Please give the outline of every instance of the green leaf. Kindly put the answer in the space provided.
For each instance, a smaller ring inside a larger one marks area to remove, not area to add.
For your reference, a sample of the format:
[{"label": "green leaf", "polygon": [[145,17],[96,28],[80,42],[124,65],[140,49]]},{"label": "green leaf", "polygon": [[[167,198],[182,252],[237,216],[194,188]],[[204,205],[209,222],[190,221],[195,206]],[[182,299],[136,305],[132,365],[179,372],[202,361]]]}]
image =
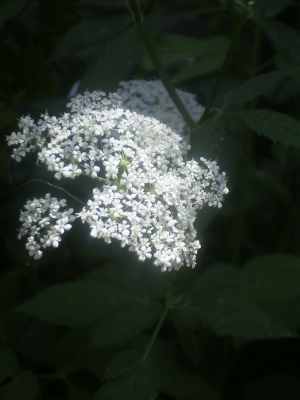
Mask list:
[{"label": "green leaf", "polygon": [[94,18],[84,19],[70,28],[62,39],[57,48],[55,54],[56,57],[66,56],[67,54],[71,54],[77,51],[83,51],[85,54],[88,48],[94,52],[99,52],[99,45],[126,28],[133,22],[128,14],[121,16],[110,16]]},{"label": "green leaf", "polygon": [[[160,374],[159,391],[165,393],[173,399],[184,400],[193,400],[197,399],[206,400],[221,400],[220,394],[214,389],[200,376],[193,373],[182,364],[182,355],[178,354],[175,344],[161,339],[157,339],[151,352],[151,356],[159,368]],[[147,336],[143,336],[134,341],[135,348],[144,349],[149,342],[150,338]]]},{"label": "green leaf", "polygon": [[[154,41],[155,46],[162,63],[166,65],[171,65],[179,62],[186,61],[190,58],[209,56],[223,59],[229,46],[229,40],[225,37],[220,35],[214,36],[204,39],[198,39],[187,36],[168,34],[160,34]],[[147,53],[144,53],[144,66],[146,69],[153,70],[153,65]]]},{"label": "green leaf", "polygon": [[171,79],[174,84],[178,84],[182,83],[199,76],[206,75],[215,71],[219,70],[222,66],[226,53],[221,51],[215,53],[204,55],[185,66],[182,67],[178,72],[173,75]]},{"label": "green leaf", "polygon": [[139,264],[127,265],[125,269],[122,263],[114,264],[110,263],[86,275],[86,279],[97,280],[104,280],[142,297],[150,297],[164,299],[167,291],[167,282],[166,275],[161,273],[159,269],[154,267],[152,263],[146,264],[141,267]]},{"label": "green leaf", "polygon": [[95,398],[98,400],[153,400],[156,396],[158,391],[159,377],[157,366],[149,357],[144,361],[142,352],[132,351],[124,351],[115,357],[108,366],[104,379],[108,381],[101,388],[97,393]]},{"label": "green leaf", "polygon": [[251,110],[237,113],[237,115],[241,115],[244,119],[246,125],[258,133],[262,134],[275,142],[279,141],[287,145],[300,146],[300,121],[297,120],[285,114],[265,109],[260,110]]},{"label": "green leaf", "polygon": [[87,349],[90,338],[91,331],[91,327],[81,326],[76,326],[69,329],[67,333],[61,338],[55,342],[56,345],[54,353],[55,355],[54,362],[56,369],[60,371],[64,371],[72,369],[76,365],[81,364],[85,358],[87,353]]},{"label": "green leaf", "polygon": [[1,400],[22,400],[26,399],[35,400],[38,398],[39,388],[39,384],[35,374],[30,371],[23,371],[16,377],[11,381],[0,389],[0,396]]},{"label": "green leaf", "polygon": [[275,71],[257,76],[245,82],[239,87],[229,92],[225,97],[223,107],[227,107],[231,105],[241,105],[249,101],[254,99],[258,96],[266,93],[270,90],[282,80],[293,72],[293,68],[287,68],[281,70]]},{"label": "green leaf", "polygon": [[71,282],[55,285],[48,288],[17,308],[17,310],[28,313],[44,321],[66,326],[93,323],[98,320],[103,316],[112,312],[123,304],[134,300],[134,296],[127,291],[106,282],[90,282]]},{"label": "green leaf", "polygon": [[289,84],[293,84],[294,89],[294,93],[299,92],[300,88],[296,84],[295,86],[295,81],[300,84],[300,66],[297,66],[291,62],[286,61],[279,53],[276,53],[274,57],[274,62],[275,66],[279,69],[285,69],[290,68],[292,69],[291,78],[293,79],[288,80]]},{"label": "green leaf", "polygon": [[300,35],[299,31],[288,26],[281,22],[273,20],[254,17],[253,19],[263,31],[267,34],[274,46],[282,55],[287,61],[291,61],[296,64],[300,65]]},{"label": "green leaf", "polygon": [[91,91],[100,89],[107,92],[115,91],[119,82],[123,79],[130,69],[134,65],[140,61],[140,44],[134,28],[132,28],[125,31],[98,47],[98,56],[91,64],[83,76],[80,82],[79,92]]},{"label": "green leaf", "polygon": [[230,265],[220,264],[209,268],[201,274],[189,291],[182,303],[178,308],[178,315],[182,323],[191,328],[198,328],[202,326],[208,326],[221,336],[228,335],[250,338],[283,337],[290,335],[289,331],[272,323],[266,313],[257,305],[253,301],[250,296],[244,294],[241,288],[241,277],[238,269]]},{"label": "green leaf", "polygon": [[249,292],[256,299],[260,302],[276,302],[285,301],[300,296],[300,257],[286,254],[271,254],[269,255],[265,255],[251,259],[244,267],[242,271],[243,286],[245,291]]},{"label": "green leaf", "polygon": [[146,299],[144,301],[125,304],[106,317],[102,318],[95,328],[92,337],[90,344],[90,348],[101,346],[109,346],[124,342],[140,333],[142,331],[152,326],[158,319],[162,311],[162,305],[154,300]]},{"label": "green leaf", "polygon": [[202,123],[197,127],[197,133],[191,138],[192,150],[192,155],[194,159],[199,159],[199,155],[208,159],[213,157],[217,153],[219,145],[224,139],[226,133],[225,128],[225,124],[223,120],[217,116],[208,119]]},{"label": "green leaf", "polygon": [[4,380],[4,379],[8,377],[12,377],[18,374],[19,372],[19,367],[18,360],[14,352],[10,349],[6,347],[2,346],[0,346],[0,385]]}]

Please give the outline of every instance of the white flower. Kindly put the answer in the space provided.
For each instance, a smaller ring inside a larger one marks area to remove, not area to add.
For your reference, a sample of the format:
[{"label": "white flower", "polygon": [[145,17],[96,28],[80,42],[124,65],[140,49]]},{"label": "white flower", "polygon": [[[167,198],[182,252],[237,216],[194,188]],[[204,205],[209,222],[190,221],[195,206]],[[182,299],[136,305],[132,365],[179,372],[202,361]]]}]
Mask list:
[{"label": "white flower", "polygon": [[61,209],[66,207],[66,200],[57,200],[57,198],[53,197],[52,198],[49,193],[44,198],[28,200],[24,207],[26,211],[21,211],[20,221],[23,222],[18,237],[20,239],[24,236],[29,235],[26,245],[26,249],[29,251],[29,255],[37,259],[41,258],[42,254],[41,247],[45,248],[51,246],[57,248],[61,239],[61,235],[67,230],[71,229],[71,225],[69,222],[74,221],[73,209],[61,211]]},{"label": "white flower", "polygon": [[[19,159],[25,152],[37,150],[39,161],[46,164],[56,179],[67,178],[75,178],[80,175],[86,175],[95,180],[95,186],[92,197],[84,208],[74,216],[72,209],[62,211],[66,206],[66,201],[56,199],[47,194],[45,198],[29,200],[20,218],[22,224],[19,237],[28,236],[26,247],[33,257],[40,258],[42,254],[41,248],[59,245],[63,233],[71,228],[70,222],[77,218],[90,225],[91,237],[101,238],[109,244],[113,239],[121,241],[121,246],[128,246],[130,251],[134,251],[141,261],[154,257],[154,264],[160,267],[162,271],[177,269],[184,265],[195,267],[197,250],[201,247],[197,239],[194,224],[198,210],[205,205],[220,207],[224,196],[228,192],[225,173],[219,173],[219,169],[215,162],[201,158],[200,165],[194,160],[184,161],[189,147],[178,133],[182,134],[186,128],[180,116],[176,115],[176,110],[159,84],[150,81],[150,97],[143,102],[145,114],[158,114],[158,119],[121,108],[120,97],[116,94],[106,95],[101,92],[86,93],[73,98],[69,104],[70,112],[58,118],[43,115],[37,125],[28,117],[21,119],[19,124],[21,132],[13,134],[7,138],[9,145],[14,146]],[[204,109],[196,104],[192,94],[181,95],[186,102],[190,101],[192,114],[197,120]],[[162,116],[166,117],[169,111],[171,115],[167,126],[158,120]],[[133,89],[141,87],[134,81],[129,88],[127,94]],[[159,106],[162,112],[158,111],[157,96],[161,94]],[[153,86],[160,88],[158,92],[153,90]],[[122,83],[123,91],[128,86]],[[170,126],[175,123],[175,132]],[[144,95],[144,89],[139,94]]]},{"label": "white flower", "polygon": [[[168,94],[165,88],[160,80],[150,80],[152,81],[139,80],[121,81],[117,92],[122,98],[123,107],[130,110],[156,119],[170,127],[175,132],[187,139],[187,134],[190,132],[177,108]],[[196,102],[196,95],[184,91],[179,89],[175,90],[194,121],[198,121],[204,112],[205,108]]]}]

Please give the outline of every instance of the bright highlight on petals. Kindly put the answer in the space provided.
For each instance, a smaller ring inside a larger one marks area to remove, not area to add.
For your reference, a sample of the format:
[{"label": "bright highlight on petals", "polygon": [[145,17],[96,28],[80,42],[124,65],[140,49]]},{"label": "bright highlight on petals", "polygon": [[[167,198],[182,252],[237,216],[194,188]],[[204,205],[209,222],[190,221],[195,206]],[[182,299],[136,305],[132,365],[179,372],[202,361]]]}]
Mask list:
[{"label": "bright highlight on petals", "polygon": [[[44,198],[28,200],[20,218],[22,225],[18,238],[27,237],[26,247],[30,255],[39,260],[47,246],[58,247],[63,233],[71,228],[71,223],[76,217],[90,226],[91,237],[101,238],[108,243],[115,239],[120,241],[122,247],[126,246],[137,254],[139,260],[154,259],[154,264],[164,271],[177,270],[184,265],[194,267],[198,250],[201,246],[197,239],[194,224],[198,212],[205,204],[220,208],[224,195],[228,193],[226,173],[220,173],[217,163],[201,158],[199,165],[195,160],[184,161],[189,147],[182,139],[183,128],[177,125],[176,132],[172,128],[172,112],[168,126],[160,122],[161,118],[155,118],[127,110],[121,103],[120,98],[117,94],[106,95],[102,92],[84,93],[73,98],[68,105],[70,112],[58,117],[51,117],[45,113],[36,124],[30,117],[21,117],[19,124],[20,132],[11,134],[7,139],[9,145],[14,147],[12,157],[19,162],[28,152],[37,151],[39,162],[45,163],[56,179],[75,178],[81,175],[95,180],[95,186],[91,197],[84,208],[76,213],[72,209],[66,210],[66,200],[59,200],[48,194]],[[131,88],[123,83],[123,91]],[[136,88],[137,84],[133,82],[132,87]]]}]

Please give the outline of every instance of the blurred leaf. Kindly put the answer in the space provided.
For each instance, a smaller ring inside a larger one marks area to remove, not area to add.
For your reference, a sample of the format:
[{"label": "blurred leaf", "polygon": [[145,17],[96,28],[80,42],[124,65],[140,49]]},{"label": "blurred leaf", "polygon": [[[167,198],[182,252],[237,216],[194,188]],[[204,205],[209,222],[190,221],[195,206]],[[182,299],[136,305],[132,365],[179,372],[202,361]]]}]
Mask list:
[{"label": "blurred leaf", "polygon": [[241,289],[241,280],[239,270],[231,265],[221,264],[210,267],[204,271],[198,278],[185,297],[182,303],[178,308],[178,315],[183,324],[189,327],[196,329],[203,326],[208,326],[220,336],[229,335],[250,338],[283,337],[290,335],[289,331],[272,323],[266,313],[256,305],[248,294],[245,295]]},{"label": "blurred leaf", "polygon": [[0,389],[0,396],[1,400],[22,400],[27,399],[34,400],[38,398],[39,389],[39,385],[38,380],[34,373],[30,371],[23,371],[15,378]]},{"label": "blurred leaf", "polygon": [[254,99],[258,96],[266,93],[270,90],[282,80],[293,72],[293,68],[287,68],[257,76],[243,83],[240,87],[229,92],[225,97],[223,106],[226,107],[234,104],[237,105],[241,105],[249,101]]},{"label": "blurred leaf", "polygon": [[[186,368],[183,365],[181,356],[177,353],[175,344],[165,340],[157,339],[151,352],[151,355],[158,367],[160,372],[160,379],[159,390],[162,392],[175,399],[182,400],[193,400],[197,399],[206,400],[221,400],[221,398],[217,391],[210,386],[211,385],[198,375],[192,373]],[[134,341],[134,345],[138,348],[145,348],[150,339],[149,337],[144,336]]]},{"label": "blurred leaf", "polygon": [[276,301],[274,302],[286,301],[295,297],[300,296],[300,257],[286,254],[271,254],[257,257],[250,260],[244,267],[242,271],[243,286],[245,291],[249,292],[256,299],[261,302],[267,302]]},{"label": "blurred leaf", "polygon": [[274,8],[284,8],[292,4],[291,0],[261,0],[257,2],[254,2],[253,7],[254,10],[262,10]]},{"label": "blurred leaf", "polygon": [[89,347],[109,346],[127,341],[127,340],[152,326],[158,319],[162,311],[162,305],[154,300],[146,299],[142,302],[134,302],[126,304],[120,307],[111,314],[101,319],[100,321],[94,329]]},{"label": "blurred leaf", "polygon": [[214,157],[216,153],[220,144],[224,138],[226,133],[225,130],[225,124],[222,119],[215,116],[208,119],[202,123],[197,127],[197,133],[191,138],[192,150],[192,154],[195,159],[199,158],[199,154],[201,154],[201,157],[209,158]]},{"label": "blurred leaf", "polygon": [[152,263],[142,265],[136,264],[132,265],[128,264],[124,266],[121,262],[117,264],[108,264],[90,273],[86,277],[87,279],[96,280],[104,280],[139,295],[144,297],[147,296],[164,299],[167,288],[167,282],[166,275],[161,273],[159,269],[154,267]]},{"label": "blurred leaf", "polygon": [[89,370],[102,379],[107,368],[113,357],[115,357],[120,351],[120,346],[116,346],[112,347],[99,347],[91,349],[87,351],[83,365]]},{"label": "blurred leaf", "polygon": [[94,400],[95,397],[94,394],[84,392],[78,389],[68,381],[67,382],[68,396],[69,394],[68,400]]},{"label": "blurred leaf", "polygon": [[[291,77],[299,83],[300,83],[300,66],[297,66],[291,62],[286,61],[279,53],[276,53],[275,57],[274,58],[274,62],[277,68],[280,69],[288,69],[288,68],[292,69]],[[299,90],[298,91],[300,90],[299,86],[298,88],[294,88]]]},{"label": "blurred leaf", "polygon": [[243,400],[282,400],[284,399],[289,400],[298,400],[300,391],[300,383],[298,377],[293,377],[289,375],[281,374],[276,375],[268,376],[255,380],[247,384],[243,389]]},{"label": "blurred leaf", "polygon": [[[163,64],[169,65],[187,60],[191,58],[200,57],[204,56],[213,63],[217,60],[223,59],[229,46],[229,40],[225,37],[220,35],[216,36],[211,36],[205,39],[198,39],[186,36],[171,34],[161,34],[154,41],[155,46]],[[153,70],[153,65],[147,53],[144,53],[144,66],[146,69]],[[204,61],[203,71],[209,69],[209,61]],[[201,70],[201,63],[200,63],[199,70]]]},{"label": "blurred leaf", "polygon": [[284,327],[293,332],[298,332],[300,328],[300,315],[299,311],[300,307],[300,295],[296,298],[291,298],[288,300],[272,301],[263,303],[263,308],[268,315],[274,323]]},{"label": "blurred leaf", "polygon": [[300,65],[300,35],[299,31],[290,27],[279,21],[254,17],[253,19],[263,31],[267,34],[274,46],[282,55],[287,61],[291,61],[296,64]]},{"label": "blurred leaf", "polygon": [[[117,8],[125,8],[124,4],[124,0],[79,0],[81,1],[77,1],[78,8],[79,7],[86,6],[94,6],[98,8],[116,9]],[[140,5],[143,6],[150,2],[148,1],[150,0],[139,0]]]},{"label": "blurred leaf", "polygon": [[199,76],[208,74],[218,70],[222,67],[225,55],[225,52],[220,52],[218,53],[208,54],[196,59],[195,61],[191,62],[187,65],[182,67],[178,72],[173,75],[171,79],[174,84],[178,84],[197,77]]},{"label": "blurred leaf", "polygon": [[76,327],[71,328],[62,338],[56,342],[55,353],[55,365],[58,370],[63,371],[70,370],[73,366],[81,365],[86,356],[88,343],[90,339],[91,327]]},{"label": "blurred leaf", "polygon": [[132,351],[124,351],[118,355],[113,359],[108,367],[104,377],[107,381],[101,389],[97,393],[95,398],[98,400],[152,400],[156,397],[158,390],[159,378],[157,366],[152,360],[148,358],[144,361],[142,352]]},{"label": "blurred leaf", "polygon": [[258,133],[262,134],[270,139],[274,142],[279,141],[287,145],[300,146],[300,121],[297,120],[285,114],[265,109],[259,110],[253,110],[238,112],[237,115],[241,115],[244,119],[246,125]]},{"label": "blurred leaf", "polygon": [[[18,15],[18,18],[25,22],[28,27],[36,27],[35,21],[37,20],[36,16],[38,11],[39,3],[38,1],[31,1],[24,5],[24,0],[13,0],[15,1],[5,2],[0,7],[0,25],[1,29],[5,21],[16,18]],[[24,8],[25,5],[26,12],[24,12],[19,15],[20,11]]]},{"label": "blurred leaf", "polygon": [[140,43],[137,37],[135,29],[131,28],[123,32],[117,36],[98,47],[98,56],[95,61],[93,61],[83,76],[80,83],[79,92],[98,90],[109,92],[115,91],[120,81],[124,79],[131,67],[140,61]]},{"label": "blurred leaf", "polygon": [[19,372],[19,367],[18,360],[14,352],[10,349],[8,347],[0,346],[0,384],[6,379],[4,378],[12,377],[16,376]]},{"label": "blurred leaf", "polygon": [[14,346],[16,353],[24,360],[35,363],[46,365],[53,365],[53,355],[57,340],[60,335],[59,329],[52,324],[45,323],[39,320],[34,319],[26,314],[15,312],[14,308],[12,306],[4,308],[1,308],[1,319],[5,328],[6,335],[12,340],[14,340]]},{"label": "blurred leaf", "polygon": [[134,300],[134,296],[128,292],[108,283],[102,282],[71,282],[55,285],[48,288],[17,308],[17,310],[28,313],[44,321],[66,326],[92,323],[98,320],[103,316],[112,312],[123,304]]},{"label": "blurred leaf", "polygon": [[87,49],[92,49],[93,52],[102,53],[98,46],[126,28],[133,22],[128,14],[120,16],[119,15],[85,19],[74,25],[69,29],[56,48],[55,56],[59,57],[74,53],[74,51],[83,50],[85,54]]}]

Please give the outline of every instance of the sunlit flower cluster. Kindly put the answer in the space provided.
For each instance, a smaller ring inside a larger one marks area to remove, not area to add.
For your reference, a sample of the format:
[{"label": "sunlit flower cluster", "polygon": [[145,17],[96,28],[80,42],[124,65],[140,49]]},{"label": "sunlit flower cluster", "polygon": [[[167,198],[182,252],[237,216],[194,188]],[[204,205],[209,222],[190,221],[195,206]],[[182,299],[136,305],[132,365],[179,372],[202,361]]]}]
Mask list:
[{"label": "sunlit flower cluster", "polygon": [[37,151],[39,162],[45,163],[56,179],[67,178],[75,178],[82,174],[95,180],[95,186],[92,196],[81,210],[74,214],[73,209],[61,211],[66,205],[66,200],[58,200],[47,194],[44,199],[29,200],[21,214],[22,226],[18,237],[27,236],[28,240],[26,246],[31,256],[39,259],[42,255],[42,249],[49,246],[57,247],[61,239],[61,234],[72,227],[70,223],[77,217],[90,226],[92,237],[104,239],[109,244],[113,238],[119,240],[122,247],[127,246],[138,255],[140,261],[154,257],[154,264],[160,267],[162,271],[177,269],[184,265],[195,267],[197,250],[201,247],[193,225],[198,211],[205,205],[221,207],[224,194],[228,193],[225,173],[220,173],[216,163],[201,158],[200,165],[194,160],[184,161],[184,157],[189,149],[180,136],[169,127],[154,118],[126,110],[117,94],[106,95],[102,92],[84,93],[73,98],[68,105],[70,112],[58,117],[51,117],[45,113],[36,124],[30,117],[22,117],[19,124],[20,132],[11,134],[7,139],[9,145],[14,146],[12,157],[19,162],[28,152]]},{"label": "sunlit flower cluster", "polygon": [[19,240],[23,236],[27,236],[26,248],[31,256],[38,260],[43,255],[41,248],[52,247],[58,247],[61,240],[61,235],[66,231],[70,230],[72,226],[71,226],[70,222],[74,221],[73,209],[65,210],[60,210],[66,207],[66,200],[59,200],[47,194],[45,198],[28,200],[24,207],[26,211],[21,211],[20,221],[23,222],[19,232]]},{"label": "sunlit flower cluster", "polygon": [[[120,81],[118,92],[122,99],[123,106],[132,111],[152,117],[167,125],[175,132],[182,136],[186,139],[189,132],[188,128],[182,116],[176,107],[160,80],[145,81],[145,80]],[[179,89],[175,89],[178,95],[195,122],[198,121],[204,112],[205,108],[197,102],[196,95]]]}]

